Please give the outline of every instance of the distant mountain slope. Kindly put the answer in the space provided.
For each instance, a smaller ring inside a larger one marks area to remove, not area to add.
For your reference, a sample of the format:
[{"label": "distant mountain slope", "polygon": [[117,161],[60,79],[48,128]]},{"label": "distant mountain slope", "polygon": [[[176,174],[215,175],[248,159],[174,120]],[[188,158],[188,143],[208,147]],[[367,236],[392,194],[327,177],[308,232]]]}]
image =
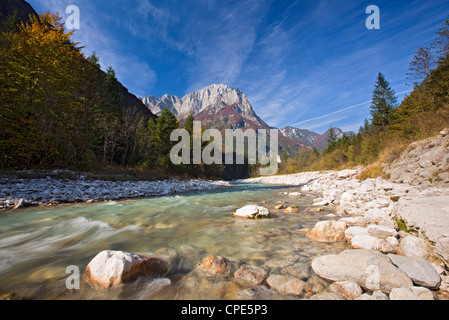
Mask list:
[{"label": "distant mountain slope", "polygon": [[[281,134],[297,142],[318,150],[318,151],[322,151],[327,148],[328,144],[328,138],[330,129],[325,132],[325,133],[321,135],[306,129],[302,129],[296,128],[290,126],[279,130]],[[332,128],[338,139],[342,138],[345,135],[349,135],[354,133],[351,132],[344,132],[338,128]]]}]

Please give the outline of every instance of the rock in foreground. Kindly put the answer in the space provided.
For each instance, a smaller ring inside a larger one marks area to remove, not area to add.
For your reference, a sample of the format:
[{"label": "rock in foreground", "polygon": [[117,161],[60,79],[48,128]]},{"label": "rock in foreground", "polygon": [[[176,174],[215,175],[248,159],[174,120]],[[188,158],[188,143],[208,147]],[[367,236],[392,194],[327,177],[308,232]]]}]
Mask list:
[{"label": "rock in foreground", "polygon": [[102,288],[107,288],[135,280],[138,276],[147,276],[158,277],[162,276],[167,272],[168,266],[164,260],[156,258],[149,258],[134,254],[121,251],[103,251],[96,256],[88,265],[85,272],[86,279],[92,283],[97,285]]},{"label": "rock in foreground", "polygon": [[363,288],[371,291],[380,290],[388,295],[393,288],[409,287],[413,286],[413,282],[408,275],[393,264],[389,258],[379,252],[366,250],[346,250],[338,255],[331,255],[315,258],[312,263],[312,267],[315,273],[322,278],[336,282],[341,281],[353,281]]},{"label": "rock in foreground", "polygon": [[201,262],[196,266],[196,269],[204,272],[211,275],[221,275],[228,276],[231,272],[231,262],[227,259],[223,257],[211,255],[207,257]]}]

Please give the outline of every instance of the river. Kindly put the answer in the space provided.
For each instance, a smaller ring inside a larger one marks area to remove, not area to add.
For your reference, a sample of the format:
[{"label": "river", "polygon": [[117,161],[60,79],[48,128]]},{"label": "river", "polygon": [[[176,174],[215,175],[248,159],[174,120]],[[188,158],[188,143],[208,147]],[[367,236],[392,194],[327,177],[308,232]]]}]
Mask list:
[{"label": "river", "polygon": [[[325,254],[338,253],[347,248],[347,244],[327,244],[310,241],[300,229],[311,228],[319,221],[326,220],[325,213],[309,213],[305,210],[312,205],[313,195],[294,198],[279,193],[299,191],[293,187],[250,184],[237,184],[232,187],[219,190],[145,199],[87,204],[65,205],[50,207],[32,208],[8,212],[0,216],[0,295],[13,292],[27,299],[138,299],[147,298],[182,299],[188,297],[176,295],[176,285],[197,263],[210,254],[223,256],[240,264],[244,263],[264,267],[270,274],[294,263],[309,263],[315,257]],[[80,290],[67,290],[65,285],[67,265],[77,266],[82,274],[90,260],[103,250],[119,250],[142,254],[153,252],[176,252],[184,254],[184,260],[178,260],[178,266],[172,270],[168,277],[172,283],[165,292],[155,296],[150,294],[156,287],[168,284],[162,280],[141,282],[137,285],[110,290],[98,290],[83,282]],[[274,213],[271,219],[257,220],[244,220],[233,217],[233,212],[244,205],[262,203]],[[274,209],[279,200],[299,207],[299,214],[286,214]],[[204,298],[193,294],[187,298]]]}]

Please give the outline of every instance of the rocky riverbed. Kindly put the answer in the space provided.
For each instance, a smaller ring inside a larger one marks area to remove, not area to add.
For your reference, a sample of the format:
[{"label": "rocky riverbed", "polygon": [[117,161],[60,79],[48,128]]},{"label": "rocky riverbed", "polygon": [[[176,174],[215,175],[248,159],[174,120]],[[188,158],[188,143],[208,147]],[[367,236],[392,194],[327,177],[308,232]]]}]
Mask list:
[{"label": "rocky riverbed", "polygon": [[188,192],[212,190],[229,186],[230,182],[220,181],[196,180],[183,181],[175,179],[159,181],[114,181],[96,180],[86,179],[83,175],[77,179],[62,179],[49,176],[45,178],[36,179],[8,177],[0,177],[0,210],[17,209],[24,207],[54,205],[66,203],[78,203],[85,202],[90,203],[114,200],[131,199],[184,193]]},{"label": "rocky riverbed", "polygon": [[319,223],[307,233],[313,241],[328,242],[346,241],[353,248],[336,255],[320,257],[313,260],[312,269],[319,277],[336,283],[329,290],[337,288],[342,295],[347,297],[346,287],[357,292],[365,292],[357,298],[362,299],[421,299],[448,298],[449,280],[448,274],[449,258],[449,188],[444,185],[394,183],[381,178],[362,181],[356,179],[362,169],[337,172],[311,172],[284,176],[268,177],[246,180],[246,182],[255,183],[297,185],[299,190],[304,193],[322,193],[313,202],[317,208],[330,207],[334,209],[334,214],[327,215],[328,219]]}]

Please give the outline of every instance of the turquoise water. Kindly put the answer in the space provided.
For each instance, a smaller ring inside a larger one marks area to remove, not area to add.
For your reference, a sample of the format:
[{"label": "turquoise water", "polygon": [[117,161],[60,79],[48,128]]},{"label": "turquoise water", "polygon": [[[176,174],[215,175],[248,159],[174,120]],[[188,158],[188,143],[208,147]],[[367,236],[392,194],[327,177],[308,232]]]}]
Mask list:
[{"label": "turquoise water", "polygon": [[[0,295],[14,292],[29,299],[65,299],[69,298],[84,299],[130,299],[146,297],[155,283],[143,285],[143,293],[138,289],[96,290],[83,282],[82,289],[74,292],[66,290],[65,279],[69,276],[65,272],[67,266],[76,265],[82,274],[90,260],[103,250],[121,250],[134,253],[167,252],[185,251],[184,255],[191,263],[184,263],[169,274],[173,283],[193,268],[195,264],[209,254],[220,255],[240,264],[247,263],[264,267],[268,270],[284,267],[290,263],[309,262],[318,255],[341,252],[346,246],[342,244],[323,244],[309,241],[300,229],[313,227],[318,221],[325,220],[325,213],[305,213],[306,208],[311,206],[313,197],[290,198],[279,193],[284,191],[295,192],[298,188],[257,185],[237,185],[227,189],[147,199],[27,209],[3,214],[0,218]],[[248,204],[261,204],[269,208],[273,215],[272,219],[260,220],[244,220],[232,217],[232,213],[237,209]],[[285,214],[274,209],[279,200],[301,208],[298,214]]]}]

